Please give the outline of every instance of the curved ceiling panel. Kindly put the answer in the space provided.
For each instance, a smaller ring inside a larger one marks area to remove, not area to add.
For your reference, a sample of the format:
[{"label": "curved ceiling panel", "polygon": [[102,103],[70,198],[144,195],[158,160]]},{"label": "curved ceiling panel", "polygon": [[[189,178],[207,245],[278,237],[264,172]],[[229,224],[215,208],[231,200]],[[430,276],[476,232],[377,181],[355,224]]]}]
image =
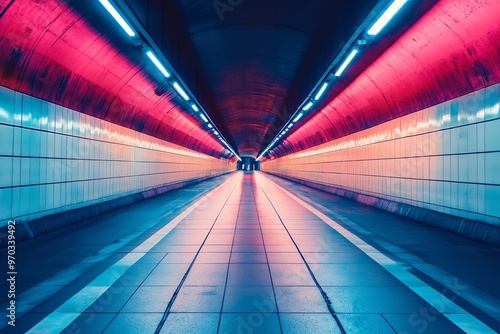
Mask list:
[{"label": "curved ceiling panel", "polygon": [[[292,92],[299,91],[303,100],[345,43],[377,2],[373,0],[334,1],[328,0],[277,0],[227,1],[173,0],[169,3],[147,0],[124,0],[139,17],[154,40],[166,46],[162,50],[169,59],[178,59],[172,62],[182,64],[181,54],[189,52],[197,55],[198,67],[183,70],[181,65],[179,71],[183,78],[193,71],[201,73],[206,79],[207,87],[195,93],[202,101],[205,93],[214,101],[213,108],[206,109],[219,127],[227,132],[228,140],[235,145],[240,155],[255,157],[276,130],[271,128],[273,124],[283,122],[292,115],[286,111],[298,107],[299,102]],[[178,36],[170,36],[168,32],[157,28],[150,22],[160,22],[169,29],[183,32],[181,42]],[[190,45],[175,46],[187,41]],[[189,87],[197,86],[186,80]],[[146,1],[148,10],[144,10]]]},{"label": "curved ceiling panel", "polygon": [[376,125],[390,120],[500,82],[500,20],[500,7],[496,1],[486,1],[472,0],[466,1],[444,0],[439,2],[350,84],[325,107],[294,132],[279,146],[271,151],[268,156],[278,157],[320,144]]},{"label": "curved ceiling panel", "polygon": [[[284,104],[285,97],[298,66],[297,56],[301,54],[307,46],[308,37],[300,31],[273,26],[244,25],[227,29],[210,30],[194,36],[194,42],[202,48],[208,48],[202,41],[208,41],[222,37],[225,45],[230,46],[241,45],[229,51],[227,47],[216,49],[202,57],[202,64],[210,69],[213,74],[210,78],[219,109],[223,114],[227,127],[238,146],[240,154],[250,156],[256,156],[261,145],[261,141],[271,124],[278,116],[279,111]],[[255,33],[245,40],[245,43],[241,43],[241,36],[246,36],[250,30]],[[269,36],[264,40],[259,40],[261,36]]]},{"label": "curved ceiling panel", "polygon": [[229,153],[212,134],[202,129],[199,120],[183,108],[189,108],[173,89],[169,88],[161,97],[155,94],[158,82],[155,72],[144,53],[136,50],[117,25],[102,8],[98,1],[67,1],[49,0],[43,1],[17,0],[10,2],[0,15],[0,85],[5,86],[66,107],[214,156],[228,157]]}]

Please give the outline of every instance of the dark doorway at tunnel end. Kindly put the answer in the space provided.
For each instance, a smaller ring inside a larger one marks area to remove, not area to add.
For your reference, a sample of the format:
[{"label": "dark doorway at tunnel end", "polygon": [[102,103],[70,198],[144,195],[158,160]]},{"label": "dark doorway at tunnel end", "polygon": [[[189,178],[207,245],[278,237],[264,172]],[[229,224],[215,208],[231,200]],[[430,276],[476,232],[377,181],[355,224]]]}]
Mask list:
[{"label": "dark doorway at tunnel end", "polygon": [[256,161],[256,159],[255,158],[247,157],[242,157],[242,160],[237,163],[237,170],[254,171],[254,170],[259,171],[260,169],[260,161]]}]

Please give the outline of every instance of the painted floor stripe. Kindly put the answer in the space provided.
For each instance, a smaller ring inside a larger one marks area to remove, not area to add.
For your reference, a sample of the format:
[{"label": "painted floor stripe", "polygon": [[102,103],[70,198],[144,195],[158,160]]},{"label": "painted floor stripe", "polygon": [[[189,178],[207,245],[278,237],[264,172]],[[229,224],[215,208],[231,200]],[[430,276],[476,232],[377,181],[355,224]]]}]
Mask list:
[{"label": "painted floor stripe", "polygon": [[[415,268],[454,293],[455,295],[459,296],[496,320],[500,322],[500,315],[497,310],[500,310],[500,301],[492,296],[449,273],[429,263],[415,255],[379,236],[375,235],[361,226],[351,221],[338,212],[333,211],[323,204],[315,203],[316,208],[323,212],[328,214],[332,219],[351,229],[358,235],[362,235],[372,240],[390,253],[401,259],[400,263],[405,261],[409,267]],[[304,200],[304,194],[299,197]]]},{"label": "painted floor stripe", "polygon": [[[124,237],[112,244],[103,248],[96,253],[85,258],[66,269],[59,271],[53,276],[39,283],[25,291],[16,298],[19,305],[16,309],[16,316],[19,317],[28,312],[43,301],[59,291],[94,265],[107,259],[118,250],[147,231],[148,228],[138,230],[134,233]],[[171,210],[157,219],[159,220],[166,216],[171,215]],[[6,321],[4,324],[0,324],[0,330],[8,325]],[[4,310],[9,306],[5,303],[1,308]],[[7,313],[3,311],[0,315],[5,316]]]},{"label": "painted floor stripe", "polygon": [[131,267],[138,261],[176,227],[179,223],[217,191],[222,189],[228,182],[234,179],[233,176],[198,200],[150,237],[113,265],[78,292],[27,332],[27,333],[32,334],[60,333],[75,320],[102,295]]},{"label": "painted floor stripe", "polygon": [[[138,231],[140,232],[128,236],[115,243],[108,246],[102,249],[96,254],[90,256],[75,264],[69,268],[59,272],[54,276],[43,281],[19,295],[17,302],[19,305],[16,311],[16,316],[19,317],[28,312],[44,300],[56,293],[95,264],[108,258],[116,251],[146,231]],[[7,326],[7,322],[6,324],[0,325],[0,329]]]},{"label": "painted floor stripe", "polygon": [[469,313],[420,279],[409,272],[402,266],[379,251],[340,225],[323,213],[296,196],[281,186],[266,177],[271,183],[321,219],[366,254],[383,267],[396,278],[427,302],[435,308],[458,327],[467,333],[495,334],[496,332],[481,321]]}]

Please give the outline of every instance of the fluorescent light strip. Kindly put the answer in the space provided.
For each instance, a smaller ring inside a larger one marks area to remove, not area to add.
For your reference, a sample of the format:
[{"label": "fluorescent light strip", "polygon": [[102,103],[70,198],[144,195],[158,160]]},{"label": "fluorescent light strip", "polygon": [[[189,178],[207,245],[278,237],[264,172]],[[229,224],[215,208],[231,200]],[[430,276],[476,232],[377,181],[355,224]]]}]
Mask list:
[{"label": "fluorescent light strip", "polygon": [[303,115],[302,111],[301,113],[300,113],[294,118],[293,122],[297,122]]},{"label": "fluorescent light strip", "polygon": [[[108,0],[98,0],[104,7],[112,16],[116,21],[131,38],[137,35],[130,26],[118,12]],[[158,59],[152,51],[148,51],[146,54],[163,75],[168,78],[171,76],[170,74]],[[188,101],[191,99],[188,95],[176,81],[173,84],[174,89],[181,95],[184,100]],[[190,107],[196,112],[200,111],[197,105],[193,103]],[[200,116],[204,122],[208,122],[208,120],[204,114],[200,114]],[[235,155],[241,160],[237,154],[231,149],[227,143],[226,144],[231,152]],[[225,143],[222,139],[217,131],[214,131],[214,134]],[[210,124],[208,124],[209,129],[214,127]]]},{"label": "fluorescent light strip", "polygon": [[370,35],[374,36],[378,34],[386,25],[397,13],[407,1],[408,0],[395,0],[380,17],[372,26],[368,31],[367,33]]},{"label": "fluorescent light strip", "polygon": [[313,102],[309,101],[311,102],[309,102],[304,106],[302,110],[307,111],[313,106]]},{"label": "fluorescent light strip", "polygon": [[174,89],[181,95],[184,100],[189,101],[190,98],[189,97],[187,94],[177,82],[174,82],[173,85]]},{"label": "fluorescent light strip", "polygon": [[323,84],[321,88],[316,95],[315,98],[316,101],[319,100],[327,88],[328,87],[328,83],[327,82],[323,83]]},{"label": "fluorescent light strip", "polygon": [[116,21],[130,37],[134,37],[136,34],[129,25],[108,0],[98,0],[112,16]]},{"label": "fluorescent light strip", "polygon": [[153,53],[152,51],[148,51],[146,54],[165,77],[170,77],[170,74],[161,63],[158,59]]},{"label": "fluorescent light strip", "polygon": [[358,52],[358,50],[357,49],[353,49],[349,55],[340,67],[335,74],[336,77],[339,77],[344,71],[356,55]]},{"label": "fluorescent light strip", "polygon": [[[372,26],[368,31],[368,35],[375,35],[379,33],[384,27],[395,15],[402,7],[408,0],[395,0],[380,17]],[[344,72],[347,67],[352,61],[359,51],[357,49],[353,49],[349,55],[335,73],[334,75],[338,77]],[[318,101],[324,93],[328,87],[329,83],[324,82],[322,86],[315,96],[314,100]],[[307,111],[313,106],[313,102],[309,101],[302,109],[303,111]],[[294,124],[290,124],[278,137],[279,138],[285,134]],[[294,123],[304,116],[301,111],[293,120]],[[267,149],[260,155],[259,160],[267,151]],[[271,145],[275,143],[274,140]]]}]

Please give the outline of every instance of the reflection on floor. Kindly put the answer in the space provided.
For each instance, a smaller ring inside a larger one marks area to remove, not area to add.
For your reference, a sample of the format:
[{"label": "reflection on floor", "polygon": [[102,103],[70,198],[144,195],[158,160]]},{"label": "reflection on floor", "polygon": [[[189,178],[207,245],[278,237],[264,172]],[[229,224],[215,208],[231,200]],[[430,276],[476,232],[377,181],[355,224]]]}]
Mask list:
[{"label": "reflection on floor", "polygon": [[[25,279],[19,284],[17,332],[42,333],[62,332],[68,333],[411,333],[496,332],[499,328],[500,270],[482,262],[500,260],[500,250],[393,216],[386,213],[257,172],[238,172],[134,205],[83,224],[20,245],[19,249],[33,265],[24,268]],[[485,272],[472,276],[463,261]],[[458,259],[452,254],[459,247],[466,258]]]}]

